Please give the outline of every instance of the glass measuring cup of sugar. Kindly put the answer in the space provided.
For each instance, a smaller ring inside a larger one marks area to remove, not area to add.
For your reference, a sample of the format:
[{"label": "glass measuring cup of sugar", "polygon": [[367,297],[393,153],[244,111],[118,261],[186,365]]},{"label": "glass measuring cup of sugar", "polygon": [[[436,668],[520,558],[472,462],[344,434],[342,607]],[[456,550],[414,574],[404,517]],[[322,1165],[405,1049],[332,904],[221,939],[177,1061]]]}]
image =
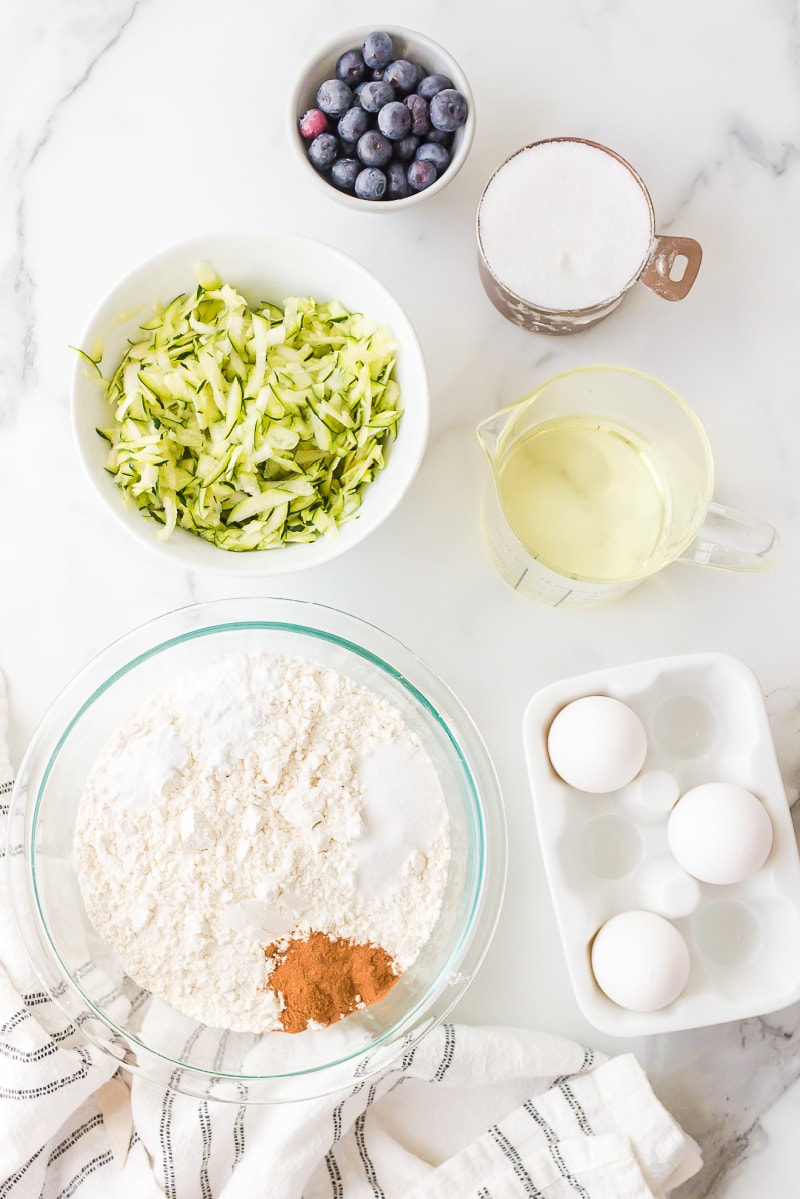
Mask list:
[{"label": "glass measuring cup of sugar", "polygon": [[582,138],[561,137],[543,140],[524,146],[499,165],[484,189],[476,214],[480,277],[489,299],[508,320],[538,333],[565,334],[588,328],[615,310],[634,283],[640,281],[664,299],[683,300],[693,285],[701,264],[702,247],[692,238],[656,235],[653,203],[643,181],[630,164],[609,148]]},{"label": "glass measuring cup of sugar", "polygon": [[712,455],[707,437],[696,415],[678,395],[659,381],[635,370],[609,365],[568,370],[544,383],[528,397],[494,414],[479,425],[476,432],[489,464],[492,483],[484,500],[484,533],[494,565],[517,591],[552,606],[591,607],[616,599],[676,559],[738,571],[762,571],[774,565],[780,550],[780,538],[773,526],[712,501],[714,479]]}]

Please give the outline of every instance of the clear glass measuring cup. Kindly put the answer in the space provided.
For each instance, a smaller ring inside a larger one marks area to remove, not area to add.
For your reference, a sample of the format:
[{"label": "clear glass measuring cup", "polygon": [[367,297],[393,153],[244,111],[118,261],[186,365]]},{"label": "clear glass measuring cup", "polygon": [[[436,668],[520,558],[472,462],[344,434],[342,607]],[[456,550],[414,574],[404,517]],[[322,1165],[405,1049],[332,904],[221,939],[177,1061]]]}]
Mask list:
[{"label": "clear glass measuring cup", "polygon": [[476,428],[493,477],[484,502],[484,533],[495,566],[516,590],[552,606],[589,607],[615,599],[676,559],[737,571],[760,571],[772,567],[780,552],[780,537],[772,525],[712,501],[714,480],[712,455],[707,437],[696,415],[676,393],[655,379],[629,368],[598,366],[567,371],[547,381],[526,398],[494,414]]}]

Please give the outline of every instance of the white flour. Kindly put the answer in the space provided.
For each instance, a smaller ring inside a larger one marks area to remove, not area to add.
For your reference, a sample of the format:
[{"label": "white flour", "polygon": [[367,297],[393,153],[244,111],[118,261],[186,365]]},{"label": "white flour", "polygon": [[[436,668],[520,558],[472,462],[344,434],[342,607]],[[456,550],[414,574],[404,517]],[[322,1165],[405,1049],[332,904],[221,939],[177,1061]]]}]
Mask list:
[{"label": "white flour", "polygon": [[264,988],[269,969],[263,948],[277,937],[316,931],[382,946],[402,970],[412,963],[431,934],[442,900],[450,855],[446,805],[436,769],[399,712],[373,692],[330,669],[290,656],[227,654],[181,676],[133,713],[108,742],[86,782],[74,836],[76,867],[89,918],[133,979],[203,1023],[244,1031],[277,1029],[278,1000]]},{"label": "white flour", "polygon": [[566,311],[590,307],[617,296],[642,268],[651,244],[650,207],[643,191],[630,171],[609,153],[580,142],[554,141],[518,152],[493,176],[480,205],[480,236],[485,258],[495,277],[518,296],[543,308]]}]

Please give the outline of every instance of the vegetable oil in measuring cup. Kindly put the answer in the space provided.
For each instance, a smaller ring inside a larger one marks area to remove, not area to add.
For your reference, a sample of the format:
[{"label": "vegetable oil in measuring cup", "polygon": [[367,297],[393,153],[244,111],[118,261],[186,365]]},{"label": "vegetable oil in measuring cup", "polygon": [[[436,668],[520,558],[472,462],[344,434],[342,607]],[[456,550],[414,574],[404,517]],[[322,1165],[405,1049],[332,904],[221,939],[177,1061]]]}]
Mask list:
[{"label": "vegetable oil in measuring cup", "polygon": [[624,428],[582,417],[565,417],[543,423],[515,442],[498,464],[497,483],[498,496],[507,522],[527,552],[559,574],[604,582],[634,579],[645,572],[660,543],[665,522],[665,489],[655,457]]},{"label": "vegetable oil in measuring cup", "polygon": [[705,432],[693,411],[666,386],[634,369],[600,365],[565,371],[542,384],[525,398],[488,416],[475,429],[492,477],[483,504],[484,539],[495,566],[516,591],[554,607],[591,607],[614,600],[677,559],[737,570],[765,570],[777,560],[781,540],[772,526],[713,502],[713,461]]}]

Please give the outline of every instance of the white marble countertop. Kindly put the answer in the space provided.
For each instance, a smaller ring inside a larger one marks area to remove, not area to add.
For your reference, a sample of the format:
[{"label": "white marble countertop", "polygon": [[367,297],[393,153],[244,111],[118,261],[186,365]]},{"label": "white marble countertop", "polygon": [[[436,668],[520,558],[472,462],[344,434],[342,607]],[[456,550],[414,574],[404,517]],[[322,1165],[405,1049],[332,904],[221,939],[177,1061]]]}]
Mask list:
[{"label": "white marble countertop", "polygon": [[[685,1199],[795,1193],[794,1136],[800,1093],[800,1006],[739,1024],[617,1043],[589,1028],[572,997],[542,870],[524,767],[519,725],[526,700],[538,687],[567,675],[666,654],[719,649],[751,665],[763,686],[789,797],[796,799],[800,780],[800,642],[796,635],[800,567],[797,472],[800,431],[796,354],[800,285],[791,236],[800,208],[800,26],[796,5],[770,0],[642,5],[632,0],[545,0],[539,5],[409,0],[401,7],[356,0],[343,10],[317,0],[299,6],[201,0],[5,0],[0,10],[0,488],[4,517],[0,553],[0,663],[10,690],[12,758],[17,762],[45,706],[89,658],[128,628],[184,603],[231,594],[277,594],[322,601],[368,619],[411,646],[454,689],[483,731],[503,785],[512,838],[507,899],[492,949],[456,1014],[463,1020],[542,1027],[615,1051],[635,1047],[666,1103],[705,1149],[706,1169],[681,1192]],[[432,430],[427,455],[412,491],[384,526],[343,559],[276,583],[236,583],[172,571],[127,538],[96,504],[72,447],[68,410],[71,352],[91,311],[118,276],[172,241],[226,228],[294,230],[333,243],[372,269],[404,304],[424,345],[432,396]],[[478,507],[486,473],[473,429],[478,421],[560,369],[603,361],[638,367],[668,382],[697,410],[715,450],[718,499],[772,520],[785,537],[782,563],[770,574],[747,576],[676,564],[613,606],[584,613],[546,609],[515,594],[492,568],[481,542]],[[476,268],[474,221],[478,197],[493,167],[528,140],[576,134],[610,145],[635,165],[652,193],[659,231],[690,235],[703,244],[704,262],[691,296],[669,305],[639,286],[607,321],[575,338],[547,339],[505,324],[482,292]],[[283,108],[298,65],[340,27],[383,23],[416,27],[449,47],[472,80],[478,125],[470,161],[447,189],[418,208],[383,218],[350,212],[307,185],[286,144]]]}]

